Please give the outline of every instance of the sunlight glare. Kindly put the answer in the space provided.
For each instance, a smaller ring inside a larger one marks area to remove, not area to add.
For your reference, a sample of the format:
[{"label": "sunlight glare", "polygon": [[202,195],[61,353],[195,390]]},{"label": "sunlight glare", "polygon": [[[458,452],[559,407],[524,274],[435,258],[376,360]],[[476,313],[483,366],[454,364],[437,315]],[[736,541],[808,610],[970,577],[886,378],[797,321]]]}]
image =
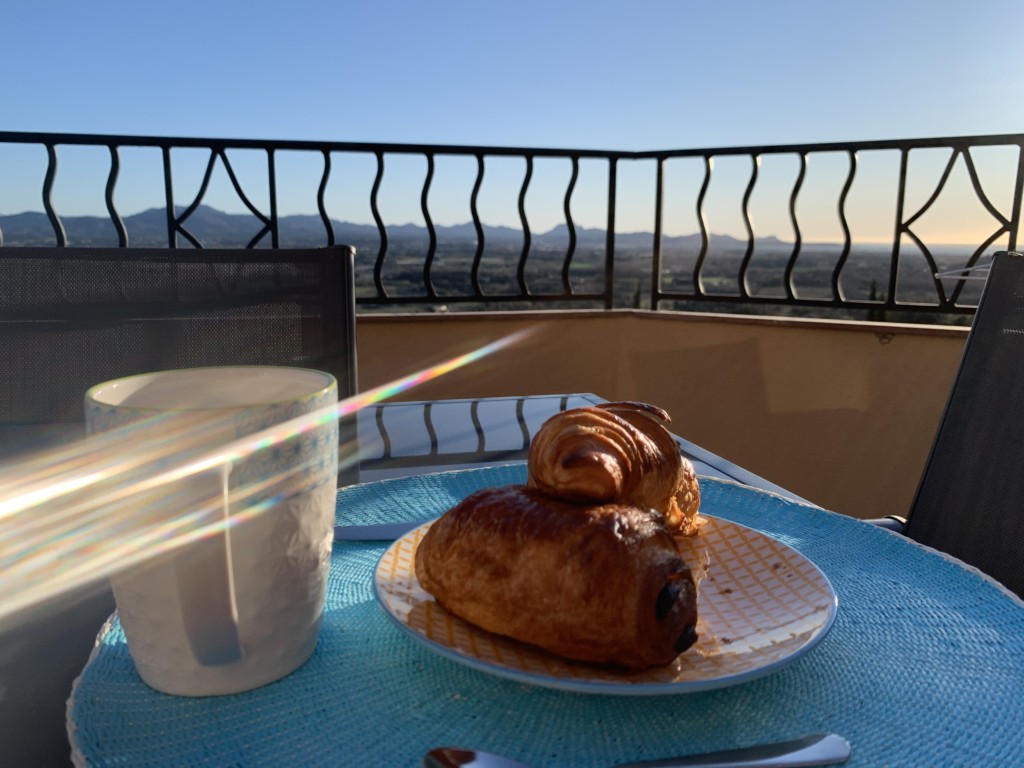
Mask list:
[{"label": "sunlight glare", "polygon": [[[210,435],[222,434],[210,419],[167,421],[160,416],[134,423],[28,459],[0,472],[0,621],[92,581],[102,579],[238,525],[276,506],[286,482],[299,482],[311,468],[308,463],[289,469],[286,476],[269,476],[230,491],[231,515],[223,514],[224,476],[237,461],[288,444],[324,425],[468,365],[522,340],[533,331],[524,330],[319,410],[270,427],[224,445],[210,446]],[[358,445],[339,445],[339,470],[358,461]]]}]

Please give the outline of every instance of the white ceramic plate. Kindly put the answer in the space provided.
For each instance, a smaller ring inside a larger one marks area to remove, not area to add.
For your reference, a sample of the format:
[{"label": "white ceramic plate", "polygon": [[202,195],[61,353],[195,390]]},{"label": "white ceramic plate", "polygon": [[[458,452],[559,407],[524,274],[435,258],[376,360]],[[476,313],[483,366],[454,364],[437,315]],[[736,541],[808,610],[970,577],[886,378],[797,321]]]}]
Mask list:
[{"label": "white ceramic plate", "polygon": [[735,685],[778,670],[814,647],[830,629],[837,612],[838,600],[826,576],[802,554],[775,539],[741,525],[706,515],[708,521],[699,535],[687,540],[683,555],[698,582],[698,642],[670,664],[637,673],[625,673],[599,666],[569,661],[532,646],[485,631],[450,614],[419,586],[414,569],[415,551],[430,522],[396,540],[383,555],[375,571],[374,591],[387,616],[410,636],[441,655],[481,671],[522,682],[564,690],[602,694],[657,695],[687,693]]}]

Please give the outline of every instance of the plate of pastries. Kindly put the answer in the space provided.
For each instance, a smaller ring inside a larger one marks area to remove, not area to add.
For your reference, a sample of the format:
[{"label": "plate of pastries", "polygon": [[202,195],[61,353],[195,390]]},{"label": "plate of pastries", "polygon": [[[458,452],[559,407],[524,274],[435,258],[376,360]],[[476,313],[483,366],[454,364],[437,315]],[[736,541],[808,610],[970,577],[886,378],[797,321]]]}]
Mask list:
[{"label": "plate of pastries", "polygon": [[836,616],[837,598],[826,576],[801,553],[768,535],[700,511],[700,480],[668,430],[669,416],[662,409],[642,403],[620,402],[566,410],[548,419],[533,437],[528,454],[526,483],[480,489],[392,543],[376,566],[374,592],[386,615],[409,636],[441,655],[484,672],[535,685],[580,692],[637,695],[679,694],[733,685],[775,671],[811,649],[827,633]]}]

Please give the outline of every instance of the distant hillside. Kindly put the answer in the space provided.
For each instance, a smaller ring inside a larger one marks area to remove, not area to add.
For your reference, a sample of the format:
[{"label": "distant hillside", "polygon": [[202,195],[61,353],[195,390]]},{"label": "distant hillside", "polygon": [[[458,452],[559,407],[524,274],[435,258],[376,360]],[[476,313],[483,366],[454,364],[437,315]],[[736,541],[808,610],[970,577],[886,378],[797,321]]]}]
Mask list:
[{"label": "distant hillside", "polygon": [[[356,246],[355,287],[363,311],[390,311],[401,304],[401,297],[424,297],[425,270],[440,305],[456,303],[463,309],[527,306],[501,303],[500,297],[518,296],[522,279],[534,295],[561,296],[567,278],[576,294],[599,294],[604,290],[606,231],[596,228],[577,227],[575,255],[567,271],[564,260],[570,237],[565,223],[544,232],[531,232],[528,264],[519,264],[525,232],[512,227],[484,226],[484,256],[477,262],[477,228],[471,223],[435,227],[439,256],[427,267],[426,257],[429,234],[425,227],[411,224],[387,226],[387,259],[377,261],[382,238],[376,226],[331,220],[335,242]],[[743,312],[918,322],[969,323],[967,314],[933,315],[904,311],[762,304],[757,298],[779,299],[792,292],[802,299],[816,301],[834,298],[835,271],[844,249],[839,243],[802,243],[799,249],[774,237],[757,238],[752,260],[746,261],[748,241],[714,233],[698,269],[702,240],[699,234],[663,237],[659,281],[663,308],[717,312]],[[885,302],[894,263],[898,269],[897,297],[901,303],[933,305],[939,300],[934,271],[961,267],[977,246],[934,245],[928,262],[913,243],[903,241],[895,262],[891,245],[856,243],[841,264],[840,288],[845,301]],[[616,233],[612,307],[649,308],[654,236],[645,232]],[[261,232],[263,223],[249,214],[230,214],[205,206],[197,208],[186,222],[187,230],[206,247],[243,248]],[[45,213],[0,214],[0,245],[42,247],[57,244],[52,227]],[[119,244],[114,224],[104,216],[70,216],[61,219],[70,246],[115,247]],[[292,215],[279,218],[279,240],[282,247],[316,247],[328,244],[326,227],[318,215]],[[163,209],[153,209],[123,218],[130,246],[167,247],[167,219]],[[979,287],[974,284],[964,287],[960,304],[976,304]],[[739,296],[741,284],[754,299],[749,306],[724,299]],[[552,309],[580,305],[557,300],[544,304]],[[271,239],[264,234],[258,245],[268,247]],[[695,281],[699,282],[703,296],[695,298]]]},{"label": "distant hillside", "polygon": [[[262,228],[262,223],[252,215],[226,213],[207,206],[200,206],[185,223],[186,229],[207,246],[244,247]],[[39,211],[0,216],[0,235],[4,246],[44,246],[57,244],[54,232],[47,216]],[[91,216],[69,216],[60,218],[69,244],[80,246],[109,246],[117,244],[117,231],[109,217]],[[130,245],[141,247],[167,246],[167,213],[162,209],[151,209],[123,218]],[[297,247],[323,244],[327,241],[324,224],[319,215],[292,215],[279,218],[279,233],[282,244]],[[380,240],[377,226],[330,220],[336,241],[375,249]],[[472,222],[448,226],[434,226],[438,243],[475,243],[478,234]],[[503,226],[483,226],[484,238],[487,245],[521,247],[524,238],[521,230]],[[561,224],[546,232],[530,232],[531,246],[564,248],[568,241],[568,226]],[[387,225],[387,237],[391,243],[416,240],[426,241],[429,236],[424,225]],[[603,229],[576,227],[576,246],[604,248],[606,233]],[[615,235],[617,247],[650,248],[653,234],[645,232],[619,233]],[[663,247],[700,248],[700,235],[664,237]],[[728,250],[746,248],[747,242],[725,235],[714,234],[713,239],[717,249]],[[758,246],[781,247],[788,245],[774,237],[758,238]]]}]

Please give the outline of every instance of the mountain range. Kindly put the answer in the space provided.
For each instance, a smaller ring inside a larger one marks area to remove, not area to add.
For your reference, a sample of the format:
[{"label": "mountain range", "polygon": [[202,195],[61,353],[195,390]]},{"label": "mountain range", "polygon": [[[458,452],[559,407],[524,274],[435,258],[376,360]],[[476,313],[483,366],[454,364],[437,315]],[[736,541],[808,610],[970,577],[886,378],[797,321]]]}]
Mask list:
[{"label": "mountain range", "polygon": [[[208,206],[199,206],[185,222],[185,228],[207,246],[241,247],[247,244],[263,225],[253,215],[227,213]],[[55,244],[54,232],[47,215],[38,211],[0,216],[0,242],[4,245],[42,246]],[[61,220],[69,245],[90,246],[108,246],[118,244],[116,230],[110,218],[103,216],[64,216]],[[167,245],[167,226],[165,209],[155,208],[123,217],[130,245],[140,247],[160,247]],[[324,223],[318,215],[297,214],[279,217],[279,235],[282,245],[296,247],[319,245],[326,243]],[[335,241],[362,247],[377,247],[379,235],[376,225],[331,220]],[[476,243],[477,230],[471,222],[453,225],[434,225],[438,243]],[[523,231],[511,227],[483,225],[485,244],[521,248],[523,241]],[[564,248],[568,241],[568,226],[562,223],[545,232],[531,232],[531,246]],[[425,226],[413,224],[390,225],[386,226],[389,243],[414,240],[427,241],[428,232]],[[577,247],[604,247],[606,236],[605,229],[575,227]],[[616,247],[647,248],[651,246],[652,234],[648,232],[617,232]],[[680,236],[664,236],[663,248],[699,248],[701,241],[699,233]],[[746,248],[747,241],[716,233],[713,237],[716,248],[727,250]],[[758,246],[789,246],[773,236],[757,239]]]}]

